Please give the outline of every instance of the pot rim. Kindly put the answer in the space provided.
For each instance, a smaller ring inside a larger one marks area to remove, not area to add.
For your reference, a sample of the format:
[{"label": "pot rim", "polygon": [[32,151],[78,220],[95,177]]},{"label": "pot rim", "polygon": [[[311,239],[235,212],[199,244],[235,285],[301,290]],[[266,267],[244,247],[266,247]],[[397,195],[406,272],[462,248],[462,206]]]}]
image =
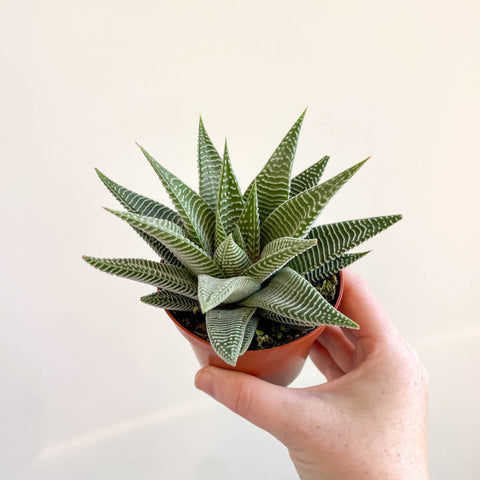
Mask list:
[{"label": "pot rim", "polygon": [[[327,325],[323,324],[318,326],[308,333],[295,340],[282,345],[261,350],[248,350],[241,356],[248,355],[259,355],[265,352],[279,351],[279,350],[287,348],[291,345],[301,342],[310,338],[311,336],[318,335],[323,332]],[[165,309],[166,312],[179,328],[200,343],[211,347],[211,343],[199,337],[182,325],[173,315],[169,309]],[[343,271],[338,271],[339,279],[339,289],[336,302],[333,308],[338,308],[341,302],[344,290]]]}]

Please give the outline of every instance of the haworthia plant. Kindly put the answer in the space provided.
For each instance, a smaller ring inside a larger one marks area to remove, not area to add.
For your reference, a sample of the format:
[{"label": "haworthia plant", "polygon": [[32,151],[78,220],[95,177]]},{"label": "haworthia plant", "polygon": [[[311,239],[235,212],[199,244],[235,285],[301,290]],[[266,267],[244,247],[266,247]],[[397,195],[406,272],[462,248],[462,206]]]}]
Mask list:
[{"label": "haworthia plant", "polygon": [[248,350],[259,321],[309,327],[326,324],[354,328],[359,327],[329,304],[316,287],[328,278],[369,252],[350,252],[356,246],[399,221],[400,215],[367,218],[315,226],[316,220],[327,203],[345,183],[366,161],[361,162],[320,184],[329,157],[325,156],[313,165],[292,178],[291,173],[300,130],[304,117],[303,112],[246,191],[242,193],[233,170],[228,150],[225,145],[223,158],[219,155],[200,120],[198,138],[199,194],[161,165],[144,149],[140,147],[162,182],[173,203],[175,210],[120,186],[97,170],[100,179],[127,211],[107,210],[126,222],[140,234],[160,257],[157,261],[131,258],[115,259],[84,256],[85,261],[104,272],[152,285],[160,290],[141,298],[143,303],[174,311],[183,311],[204,314],[208,336],[213,349],[228,364],[235,365],[239,357]]}]

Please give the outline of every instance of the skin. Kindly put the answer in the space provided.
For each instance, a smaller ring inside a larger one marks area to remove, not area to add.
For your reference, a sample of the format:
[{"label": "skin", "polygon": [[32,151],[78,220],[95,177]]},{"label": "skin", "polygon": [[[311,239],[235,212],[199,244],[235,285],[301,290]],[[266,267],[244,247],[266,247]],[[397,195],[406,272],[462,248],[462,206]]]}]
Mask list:
[{"label": "skin", "polygon": [[346,270],[344,295],[339,309],[361,327],[358,331],[328,326],[311,351],[311,359],[327,379],[326,383],[307,388],[297,389],[276,386],[246,374],[212,367],[205,367],[198,372],[195,379],[196,386],[236,413],[273,435],[286,446],[301,480],[338,479],[429,480],[427,453],[427,409],[428,375],[418,356],[397,331],[383,308],[362,277],[350,270]]}]

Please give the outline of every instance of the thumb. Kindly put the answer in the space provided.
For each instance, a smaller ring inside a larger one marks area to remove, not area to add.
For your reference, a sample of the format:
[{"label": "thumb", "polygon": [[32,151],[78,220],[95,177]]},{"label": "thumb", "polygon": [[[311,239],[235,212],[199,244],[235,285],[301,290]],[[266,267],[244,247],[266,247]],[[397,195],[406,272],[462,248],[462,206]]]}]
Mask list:
[{"label": "thumb", "polygon": [[234,412],[261,428],[267,431],[283,442],[289,431],[291,419],[295,417],[295,404],[298,411],[298,398],[295,402],[296,394],[294,390],[271,384],[249,374],[209,366],[200,370],[195,377],[195,386],[211,396]]}]

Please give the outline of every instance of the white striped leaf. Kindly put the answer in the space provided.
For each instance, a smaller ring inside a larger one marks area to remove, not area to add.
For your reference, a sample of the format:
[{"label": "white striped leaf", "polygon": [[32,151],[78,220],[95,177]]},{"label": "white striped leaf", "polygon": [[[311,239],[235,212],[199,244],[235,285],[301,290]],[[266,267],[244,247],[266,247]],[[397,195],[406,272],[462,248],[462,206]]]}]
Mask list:
[{"label": "white striped leaf", "polygon": [[[276,208],[289,198],[290,186],[290,177],[294,158],[297,146],[298,138],[303,120],[306,112],[306,109],[286,135],[261,171],[256,177],[259,214],[261,222]],[[245,198],[247,198],[249,194],[253,184],[251,184],[246,191]]]},{"label": "white striped leaf", "polygon": [[132,228],[159,256],[166,263],[171,264],[177,266],[182,266],[181,262],[159,241],[137,228]]},{"label": "white striped leaf", "polygon": [[253,339],[256,330],[258,325],[259,319],[257,316],[253,315],[248,322],[245,331],[239,356],[243,355],[248,349]]},{"label": "white striped leaf", "polygon": [[323,183],[301,193],[290,199],[282,204],[272,212],[262,225],[261,234],[261,242],[263,246],[276,238],[288,236],[293,237],[304,237],[308,232],[319,215],[328,202],[333,196],[345,183],[349,179],[353,176],[365,162],[365,160]]},{"label": "white striped leaf", "polygon": [[206,275],[199,275],[198,280],[198,297],[203,314],[221,304],[236,303],[248,297],[259,290],[261,286],[260,283],[248,277],[243,276],[221,279]]},{"label": "white striped leaf", "polygon": [[259,316],[264,318],[268,320],[283,324],[298,327],[306,327],[315,328],[319,326],[317,322],[300,321],[296,320],[286,317],[265,309],[258,308],[256,312]]},{"label": "white striped leaf", "polygon": [[273,274],[289,262],[293,258],[316,244],[316,240],[312,239],[302,239],[285,237],[275,240],[266,245],[259,260],[243,272],[242,275],[248,276],[259,282],[263,282]]},{"label": "white striped leaf", "polygon": [[199,191],[200,195],[211,208],[215,210],[217,202],[217,196],[222,168],[222,160],[209,137],[204,126],[202,119],[200,117],[198,137],[198,160],[199,182]]},{"label": "white striped leaf", "polygon": [[218,212],[219,211],[215,212],[216,216],[215,231],[215,240],[214,244],[215,246],[215,250],[225,241],[227,236],[221,219]]},{"label": "white striped leaf", "polygon": [[217,218],[219,217],[227,235],[232,232],[244,208],[244,203],[240,188],[232,167],[226,142],[225,147],[223,163],[218,193],[216,210]]},{"label": "white striped leaf", "polygon": [[161,219],[168,220],[182,227],[183,227],[183,221],[178,213],[166,206],[156,201],[129,190],[113,181],[97,169],[94,169],[103,183],[118,201],[130,212]]},{"label": "white striped leaf", "polygon": [[196,300],[165,290],[161,290],[142,297],[140,299],[143,303],[167,310],[190,311],[196,312],[199,308],[199,304]]},{"label": "white striped leaf", "polygon": [[[104,184],[119,202],[130,212],[159,218],[171,221],[182,227],[183,227],[183,222],[177,212],[155,201],[127,189],[116,183],[107,177],[97,169],[95,169],[99,177]],[[133,228],[165,262],[179,266],[181,265],[174,255],[162,244],[157,240],[138,229]]]},{"label": "white striped leaf", "polygon": [[212,347],[219,357],[229,364],[235,366],[243,346],[246,330],[250,320],[255,311],[255,308],[241,307],[232,309],[218,309],[210,310],[206,315],[206,323],[208,336]]},{"label": "white striped leaf", "polygon": [[245,206],[239,218],[238,223],[245,245],[245,250],[253,262],[256,261],[260,254],[260,226],[256,182],[254,181],[251,189],[246,201]]},{"label": "white striped leaf", "polygon": [[215,228],[215,213],[207,204],[202,197],[184,183],[177,177],[162,166],[142,147],[140,147],[143,153],[159,177],[168,193],[176,209],[182,218],[187,235],[191,240],[201,247],[209,254],[213,254],[213,248]]},{"label": "white striped leaf", "polygon": [[356,253],[349,254],[349,253],[342,255],[327,263],[321,267],[310,272],[304,275],[305,277],[310,283],[315,284],[324,279],[332,275],[337,273],[341,270],[345,268],[369,253],[369,251],[364,252]]},{"label": "white striped leaf", "polygon": [[330,156],[325,156],[313,165],[302,172],[293,178],[291,182],[290,191],[290,197],[296,196],[300,193],[317,185],[319,182],[327,164]]},{"label": "white striped leaf", "polygon": [[197,298],[197,278],[190,271],[183,268],[163,263],[148,260],[128,258],[113,259],[111,258],[100,258],[85,256],[82,258],[92,266],[100,270],[110,274],[130,279],[151,285],[177,293],[192,298]]},{"label": "white striped leaf", "polygon": [[122,212],[108,209],[106,210],[126,221],[131,225],[154,237],[166,246],[178,259],[181,263],[196,275],[205,274],[218,276],[222,276],[222,272],[218,266],[210,256],[198,246],[184,236],[182,230],[177,225],[167,221],[139,215],[127,212]]},{"label": "white striped leaf", "polygon": [[238,225],[236,225],[232,233],[233,238],[236,244],[245,252],[246,250],[245,242],[244,242],[242,234]]},{"label": "white striped leaf", "polygon": [[261,317],[278,323],[290,325],[300,327],[315,327],[319,326],[316,323],[303,321],[301,322],[297,320],[293,320],[287,317],[280,315],[269,310],[266,310],[258,307],[255,314]]},{"label": "white striped leaf", "polygon": [[252,263],[248,255],[236,244],[231,233],[222,244],[219,245],[214,255],[214,260],[219,266],[223,272],[225,277],[237,276],[251,265]]},{"label": "white striped leaf", "polygon": [[288,266],[300,273],[305,274],[320,267],[384,230],[399,221],[403,217],[400,215],[390,215],[353,220],[330,224],[321,225],[315,227],[308,233],[308,237],[317,239],[317,245],[308,251],[301,254],[291,261]]},{"label": "white striped leaf", "polygon": [[266,287],[241,302],[240,305],[265,309],[295,321],[302,325],[319,325],[323,324],[336,325],[352,328],[358,328],[357,324],[331,306],[325,299],[306,279],[290,268],[282,268],[271,280]]}]

